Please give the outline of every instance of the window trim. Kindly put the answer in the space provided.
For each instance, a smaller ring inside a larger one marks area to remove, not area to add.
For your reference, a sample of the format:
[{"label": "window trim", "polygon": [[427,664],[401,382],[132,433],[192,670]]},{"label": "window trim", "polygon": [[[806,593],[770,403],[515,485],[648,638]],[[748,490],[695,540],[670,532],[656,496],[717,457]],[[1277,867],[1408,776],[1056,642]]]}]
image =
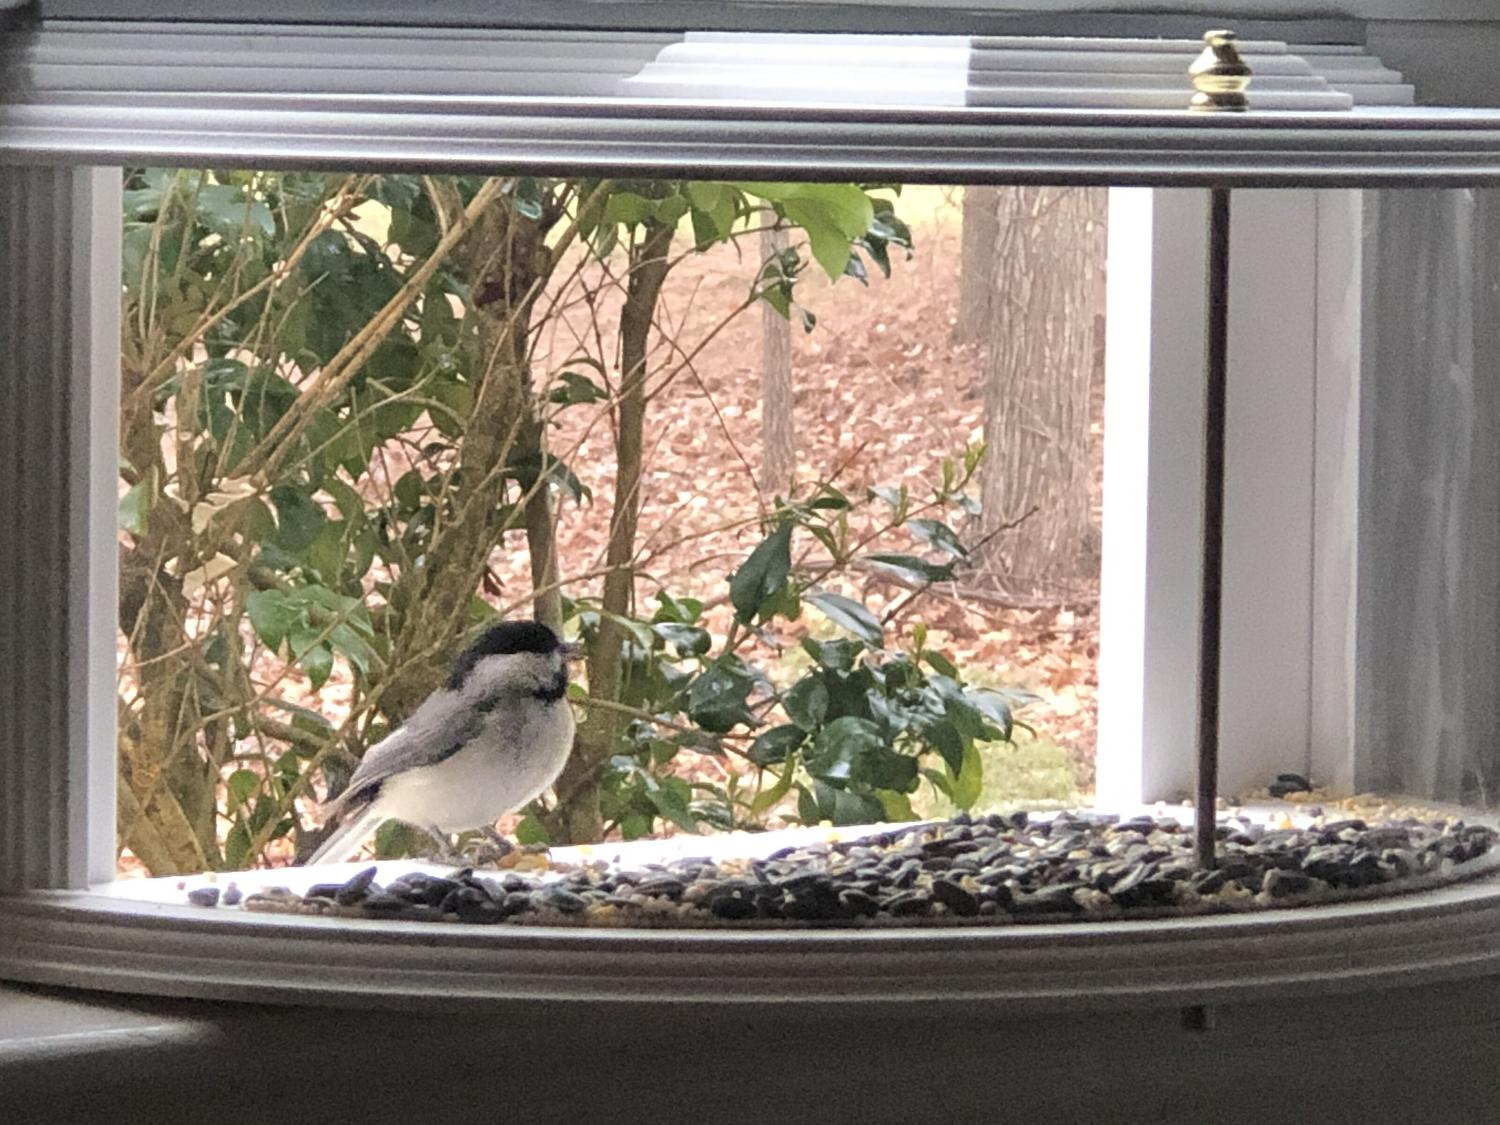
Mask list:
[{"label": "window trim", "polygon": [[[908,932],[708,934],[629,931],[564,933],[367,923],[355,927],[323,919],[208,916],[189,907],[127,905],[82,889],[113,874],[115,545],[120,181],[109,160],[234,160],[322,167],[558,168],[624,172],[665,165],[689,174],[828,177],[858,173],[915,180],[1193,185],[1500,184],[1500,113],[1245,116],[1225,121],[1170,114],[968,111],[747,110],[739,106],[588,106],[423,104],[391,123],[392,106],[245,113],[232,99],[216,111],[108,110],[84,94],[82,106],[63,100],[0,108],[0,235],[27,253],[26,291],[0,288],[0,334],[25,346],[0,358],[0,425],[7,440],[23,433],[21,404],[53,425],[38,436],[48,456],[33,466],[0,459],[0,500],[18,517],[18,554],[3,556],[35,596],[0,604],[0,690],[7,691],[0,735],[0,891],[14,892],[0,912],[0,974],[10,979],[187,995],[375,1004],[494,1003],[534,997],[585,1000],[721,999],[738,985],[735,1002],[888,1003],[998,999],[1037,1006],[1196,1003],[1294,988],[1338,991],[1496,971],[1500,960],[1500,887],[1476,884],[1359,906],[1159,922]],[[640,958],[659,953],[661,968],[642,985]],[[606,140],[630,153],[601,155]]]},{"label": "window trim", "polygon": [[733,931],[563,929],[364,921],[354,925],[330,918],[204,911],[194,907],[133,904],[85,892],[35,892],[9,899],[0,915],[0,978],[28,983],[217,1000],[451,1011],[533,1002],[743,1006],[795,1003],[801,1008],[913,1010],[991,1002],[1024,1012],[1182,1007],[1370,991],[1494,974],[1500,967],[1500,885],[1489,879],[1363,903],[1152,921],[912,929]]}]

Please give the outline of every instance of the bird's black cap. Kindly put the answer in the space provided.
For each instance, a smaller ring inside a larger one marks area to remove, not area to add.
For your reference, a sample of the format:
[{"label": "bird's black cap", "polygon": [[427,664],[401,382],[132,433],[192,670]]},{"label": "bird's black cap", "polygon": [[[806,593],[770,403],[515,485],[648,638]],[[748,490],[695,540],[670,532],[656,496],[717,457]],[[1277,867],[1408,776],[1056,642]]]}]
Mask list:
[{"label": "bird's black cap", "polygon": [[458,657],[447,685],[450,690],[458,690],[479,661],[488,656],[528,653],[542,655],[553,653],[563,646],[560,638],[546,625],[533,621],[508,621],[490,627],[467,649]]}]

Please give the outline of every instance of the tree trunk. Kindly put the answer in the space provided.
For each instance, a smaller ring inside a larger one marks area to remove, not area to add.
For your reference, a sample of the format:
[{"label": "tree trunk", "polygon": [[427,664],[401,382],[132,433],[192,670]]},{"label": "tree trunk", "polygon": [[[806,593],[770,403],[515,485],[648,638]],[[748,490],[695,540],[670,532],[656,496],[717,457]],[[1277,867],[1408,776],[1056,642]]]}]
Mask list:
[{"label": "tree trunk", "polygon": [[[551,503],[547,488],[527,474],[520,479],[529,496],[518,519],[503,527],[494,518],[506,499],[508,466],[540,465],[542,425],[533,400],[528,348],[531,307],[553,264],[544,241],[546,229],[503,206],[493,207],[453,254],[453,264],[471,279],[479,329],[472,356],[481,373],[460,447],[456,515],[434,542],[423,567],[402,573],[393,596],[405,609],[403,630],[394,642],[393,666],[403,671],[385,686],[380,708],[391,718],[401,720],[447,677],[455,646],[469,622],[470,606],[492,551],[506,530],[526,530],[534,578],[555,583],[557,570]],[[560,603],[554,590],[546,608],[537,600],[539,617],[556,604],[550,624],[560,625]],[[455,195],[446,203],[451,213],[461,210]]]},{"label": "tree trunk", "polygon": [[[635,541],[641,501],[648,342],[658,297],[669,268],[668,253],[675,229],[651,226],[643,239],[631,247],[629,280],[619,326],[621,370],[615,414],[616,488],[611,515],[599,628],[588,653],[589,697],[611,702],[619,701],[622,684],[622,654],[628,636],[617,620],[633,610]],[[618,744],[621,715],[602,709],[592,709],[585,718],[574,752],[557,784],[558,805],[550,828],[558,842],[581,843],[597,841],[604,834],[598,787],[600,772]]]},{"label": "tree trunk", "polygon": [[955,342],[963,344],[985,343],[990,337],[992,321],[992,298],[994,277],[991,265],[996,246],[999,188],[972,185],[963,189],[959,307],[952,335]]},{"label": "tree trunk", "polygon": [[[789,494],[795,479],[796,457],[790,321],[767,302],[762,302],[762,416],[761,423],[762,451],[761,492],[768,496]],[[785,230],[770,229],[762,232],[761,243],[762,258],[766,261],[788,247],[788,239]]]},{"label": "tree trunk", "polygon": [[984,374],[985,433],[988,452],[980,477],[985,534],[1032,511],[1019,526],[988,539],[979,559],[988,577],[1010,593],[1046,596],[1066,594],[1097,572],[1089,507],[1089,426],[1096,312],[1100,290],[1096,277],[1103,265],[1103,232],[1106,195],[1102,189],[1022,187],[1000,191],[996,242],[992,260],[993,322]]}]

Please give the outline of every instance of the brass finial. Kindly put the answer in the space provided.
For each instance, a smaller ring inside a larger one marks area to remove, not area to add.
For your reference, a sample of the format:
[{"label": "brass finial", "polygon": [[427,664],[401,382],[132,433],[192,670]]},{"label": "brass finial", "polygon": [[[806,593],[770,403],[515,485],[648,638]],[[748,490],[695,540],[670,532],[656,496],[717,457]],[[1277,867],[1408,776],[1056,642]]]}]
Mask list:
[{"label": "brass finial", "polygon": [[1187,71],[1197,92],[1189,103],[1192,110],[1205,112],[1242,111],[1248,108],[1249,103],[1245,92],[1251,80],[1252,71],[1239,54],[1235,44],[1236,34],[1227,30],[1211,30],[1203,36],[1206,46]]}]

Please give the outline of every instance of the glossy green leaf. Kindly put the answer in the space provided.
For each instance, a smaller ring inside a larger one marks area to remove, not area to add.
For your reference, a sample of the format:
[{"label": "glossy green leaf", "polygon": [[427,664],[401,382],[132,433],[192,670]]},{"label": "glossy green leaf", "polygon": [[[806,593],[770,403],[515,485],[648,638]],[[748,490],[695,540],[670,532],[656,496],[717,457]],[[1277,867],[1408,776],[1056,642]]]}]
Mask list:
[{"label": "glossy green leaf", "polygon": [[790,573],[791,562],[790,549],[792,526],[790,522],[784,522],[756,547],[730,579],[730,598],[736,612],[736,619],[745,624],[751,623],[764,602],[782,589]]},{"label": "glossy green leaf", "polygon": [[780,764],[799,749],[807,737],[806,731],[796,724],[784,724],[765,731],[753,741],[747,751],[747,756],[751,762],[761,767]]},{"label": "glossy green leaf", "polygon": [[548,395],[548,401],[561,405],[587,404],[607,401],[609,397],[608,392],[594,380],[579,372],[570,370],[559,373]]},{"label": "glossy green leaf", "polygon": [[816,606],[837,625],[853,633],[862,641],[873,648],[882,648],[884,638],[882,625],[865,606],[845,596],[826,592],[805,595],[806,600]]},{"label": "glossy green leaf", "polygon": [[246,597],[245,602],[247,616],[256,634],[265,645],[274,651],[279,650],[285,638],[293,631],[306,624],[306,610],[280,589],[255,590]]},{"label": "glossy green leaf", "polygon": [[651,631],[671,645],[678,656],[703,656],[709,652],[713,639],[707,630],[695,625],[686,625],[674,622],[661,622],[651,624]]},{"label": "glossy green leaf", "polygon": [[796,763],[794,758],[786,762],[776,783],[769,788],[763,790],[750,802],[750,811],[752,815],[761,815],[770,810],[784,799],[791,789],[796,773]]},{"label": "glossy green leaf", "polygon": [[785,694],[782,700],[783,706],[792,722],[807,732],[818,728],[827,717],[830,699],[828,688],[820,676],[811,676],[798,681]]},{"label": "glossy green leaf", "polygon": [[685,696],[686,709],[690,718],[705,730],[715,733],[725,733],[737,725],[753,726],[756,720],[746,704],[755,680],[743,666],[726,664],[712,666],[691,681]]},{"label": "glossy green leaf", "polygon": [[951,566],[935,564],[919,557],[905,554],[877,553],[864,556],[867,562],[897,574],[911,581],[924,583],[953,580],[954,576]]},{"label": "glossy green leaf", "polygon": [[875,724],[863,718],[852,716],[844,716],[834,720],[819,730],[814,738],[812,748],[806,757],[807,770],[814,776],[834,780],[848,780],[862,773],[862,761],[864,757],[884,748],[884,740]]},{"label": "glossy green leaf", "polygon": [[919,539],[957,559],[964,559],[968,557],[968,551],[951,528],[937,520],[918,518],[909,520],[903,525]]},{"label": "glossy green leaf", "polygon": [[965,748],[960,769],[953,780],[950,795],[955,805],[966,811],[972,808],[981,794],[983,779],[983,763],[976,744],[971,742]]}]

